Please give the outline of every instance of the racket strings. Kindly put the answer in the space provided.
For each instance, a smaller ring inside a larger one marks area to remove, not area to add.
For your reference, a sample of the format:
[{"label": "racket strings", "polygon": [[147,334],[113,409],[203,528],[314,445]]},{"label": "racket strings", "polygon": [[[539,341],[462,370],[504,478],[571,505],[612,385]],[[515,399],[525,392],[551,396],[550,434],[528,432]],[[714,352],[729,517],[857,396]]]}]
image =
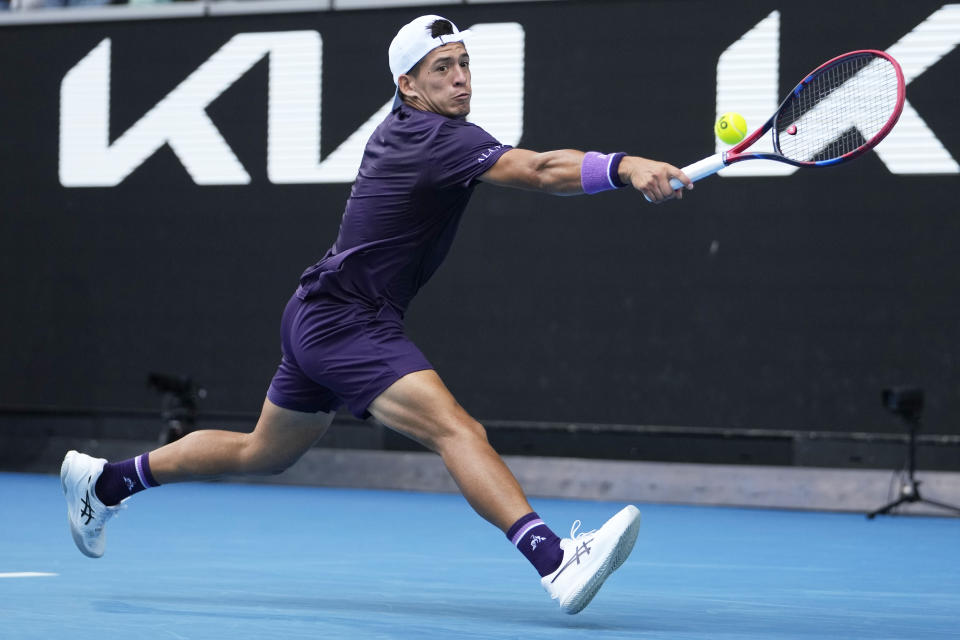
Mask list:
[{"label": "racket strings", "polygon": [[787,158],[802,162],[816,162],[834,159],[855,151],[867,144],[884,128],[897,109],[899,86],[896,69],[887,59],[870,54],[856,54],[842,60],[812,77],[786,102],[778,113],[776,125],[779,152]]}]

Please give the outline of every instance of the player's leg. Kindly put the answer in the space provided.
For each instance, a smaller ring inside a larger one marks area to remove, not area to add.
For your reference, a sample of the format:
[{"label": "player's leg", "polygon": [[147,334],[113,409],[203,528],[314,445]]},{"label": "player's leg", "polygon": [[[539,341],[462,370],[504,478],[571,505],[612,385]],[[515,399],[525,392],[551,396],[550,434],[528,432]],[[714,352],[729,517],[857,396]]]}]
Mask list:
[{"label": "player's leg", "polygon": [[428,369],[407,374],[394,382],[372,401],[367,410],[379,422],[418,441],[439,455],[465,498],[479,515],[501,529],[534,566],[542,577],[555,571],[564,558],[559,539],[534,512],[515,477],[487,440],[485,429],[460,406],[434,370]]},{"label": "player's leg", "polygon": [[159,484],[165,484],[226,475],[244,474],[259,475],[280,473],[292,465],[323,436],[333,419],[334,412],[320,413],[307,413],[281,408],[266,398],[256,428],[250,433],[210,430],[198,430],[150,453],[149,462],[152,475]]},{"label": "player's leg", "polygon": [[[104,465],[95,486],[95,493],[105,506],[112,506],[136,492],[156,485],[224,475],[264,474],[279,473],[291,465],[323,435],[332,421],[334,412],[341,402],[331,391],[311,378],[301,369],[292,353],[291,341],[297,337],[296,312],[303,307],[297,297],[292,297],[285,308],[281,321],[281,347],[283,356],[268,390],[258,422],[252,434],[218,430],[195,431],[161,448],[129,460]],[[64,466],[93,466],[92,458],[73,455],[70,465],[65,459]]]},{"label": "player's leg", "polygon": [[158,449],[125,461],[112,463],[73,451],[68,452],[61,468],[61,481],[66,500],[71,533],[79,550],[90,557],[101,557],[105,545],[104,526],[120,507],[118,503],[140,490],[161,484],[228,475],[279,473],[294,463],[324,434],[332,421],[334,412],[307,413],[281,408],[267,399],[253,433],[245,433],[217,430],[201,430],[192,432],[183,438]]},{"label": "player's leg", "polygon": [[533,511],[516,479],[489,443],[483,426],[469,415],[456,401],[434,370],[426,370],[408,374],[396,382],[374,400],[367,410],[381,423],[414,439],[440,455],[464,496],[478,514],[505,532],[521,517]]},{"label": "player's leg", "polygon": [[531,508],[518,482],[488,441],[483,427],[459,405],[433,370],[423,370],[406,375],[391,385],[369,405],[368,410],[378,421],[418,441],[439,454],[465,497],[478,514],[500,528],[537,569],[544,587],[565,613],[574,614],[586,607],[605,581],[626,560],[632,549],[639,529],[639,511],[631,505],[619,512],[598,530],[578,534],[579,520],[575,523],[570,538],[560,540]]}]

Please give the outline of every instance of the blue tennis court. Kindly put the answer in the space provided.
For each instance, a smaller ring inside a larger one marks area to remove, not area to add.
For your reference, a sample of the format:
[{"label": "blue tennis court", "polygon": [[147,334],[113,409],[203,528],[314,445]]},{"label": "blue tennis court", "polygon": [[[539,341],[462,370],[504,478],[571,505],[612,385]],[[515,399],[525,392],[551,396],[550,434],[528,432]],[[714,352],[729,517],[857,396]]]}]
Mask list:
[{"label": "blue tennis court", "polygon": [[[870,638],[956,638],[960,627],[960,523],[953,518],[891,517],[868,521],[862,515],[639,504],[645,520],[633,555],[582,614],[562,615],[541,589],[534,571],[498,531],[476,517],[459,495],[226,484],[173,485],[140,495],[109,525],[107,555],[98,561],[81,556],[68,534],[58,478],[53,476],[0,473],[0,501],[6,513],[0,567],[0,614],[4,638],[393,638]],[[535,507],[561,536],[578,517],[588,529],[599,525],[621,505],[590,501],[536,500]],[[55,575],[16,577],[27,572]]]}]

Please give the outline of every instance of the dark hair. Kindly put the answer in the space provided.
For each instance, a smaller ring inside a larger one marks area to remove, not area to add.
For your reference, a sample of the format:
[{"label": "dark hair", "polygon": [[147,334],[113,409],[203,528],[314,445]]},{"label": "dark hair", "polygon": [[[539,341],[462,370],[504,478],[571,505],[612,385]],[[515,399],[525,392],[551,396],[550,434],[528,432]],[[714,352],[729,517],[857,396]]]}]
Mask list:
[{"label": "dark hair", "polygon": [[[427,26],[427,30],[433,39],[444,35],[450,35],[454,34],[452,22],[444,19],[437,19]],[[417,62],[406,74],[409,75],[418,76],[422,60]],[[401,100],[405,100],[407,96],[400,91]]]},{"label": "dark hair", "polygon": [[449,35],[453,34],[453,26],[450,21],[443,19],[438,19],[429,25],[428,29],[433,39],[443,35]]}]

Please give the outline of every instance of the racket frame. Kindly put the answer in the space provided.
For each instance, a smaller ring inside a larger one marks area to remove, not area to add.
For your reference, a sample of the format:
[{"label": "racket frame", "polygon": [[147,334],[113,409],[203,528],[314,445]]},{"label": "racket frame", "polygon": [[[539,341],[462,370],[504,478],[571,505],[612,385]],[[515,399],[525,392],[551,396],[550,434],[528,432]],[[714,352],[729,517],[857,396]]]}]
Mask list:
[{"label": "racket frame", "polygon": [[[831,59],[811,71],[784,99],[771,117],[759,128],[729,150],[717,153],[681,169],[690,180],[695,182],[711,175],[734,163],[746,160],[759,159],[771,160],[800,167],[818,167],[834,165],[854,159],[865,153],[877,145],[892,129],[901,115],[905,99],[905,83],[902,70],[898,62],[886,52],[870,49],[865,49],[847,52]],[[897,100],[895,108],[885,125],[869,140],[858,148],[839,157],[820,161],[797,161],[786,157],[779,152],[779,135],[775,129],[772,135],[774,152],[746,152],[749,147],[772,128],[778,117],[791,99],[798,94],[821,73],[850,57],[867,53],[885,59],[893,65],[897,79]],[[682,189],[685,185],[679,180],[671,177],[670,184],[674,190]],[[650,197],[645,194],[646,200],[651,201]]]},{"label": "racket frame", "polygon": [[[829,60],[812,71],[799,83],[793,89],[781,103],[773,115],[759,128],[742,141],[729,150],[721,153],[724,166],[750,159],[768,159],[800,167],[830,166],[854,159],[865,153],[877,145],[892,129],[901,115],[905,98],[905,83],[902,70],[898,62],[886,52],[868,49],[847,52]],[[870,140],[856,149],[836,158],[819,161],[799,161],[788,158],[776,151],[779,147],[779,133],[776,129],[772,132],[774,152],[746,152],[745,150],[771,129],[779,116],[793,97],[797,95],[821,73],[839,64],[848,58],[863,54],[869,54],[886,60],[892,64],[897,76],[897,102],[894,111],[886,123]]]}]

